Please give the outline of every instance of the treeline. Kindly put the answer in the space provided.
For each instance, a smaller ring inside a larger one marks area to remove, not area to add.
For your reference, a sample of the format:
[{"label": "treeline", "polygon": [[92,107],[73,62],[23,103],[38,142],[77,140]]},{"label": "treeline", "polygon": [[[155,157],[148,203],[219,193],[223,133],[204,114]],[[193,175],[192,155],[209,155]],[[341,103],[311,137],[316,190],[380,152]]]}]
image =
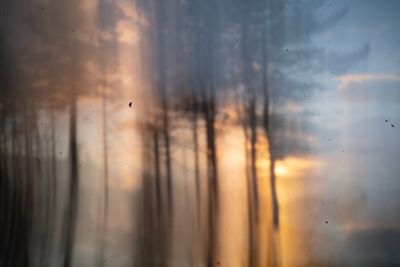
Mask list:
[{"label": "treeline", "polygon": [[[81,1],[24,1],[2,1],[1,6],[2,14],[0,30],[0,66],[1,70],[0,107],[0,163],[1,203],[0,229],[1,235],[0,266],[37,266],[72,265],[77,223],[77,214],[80,203],[80,168],[78,137],[79,100],[86,97],[102,100],[103,104],[103,144],[106,152],[107,142],[107,120],[106,99],[112,100],[115,93],[112,88],[115,84],[107,83],[104,73],[104,57],[113,51],[102,36],[101,27],[106,27],[99,16],[89,17]],[[107,213],[107,204],[103,204],[102,218],[98,228],[99,240],[103,239]],[[107,202],[107,154],[104,152],[104,197],[102,201]],[[67,151],[58,149],[67,143]],[[98,253],[102,253],[101,242]],[[68,125],[59,125],[65,121]]]},{"label": "treeline", "polygon": [[[296,113],[290,106],[301,106],[305,94],[311,95],[322,87],[316,79],[310,79],[310,73],[341,73],[368,56],[369,45],[355,48],[347,54],[337,54],[315,45],[312,40],[313,36],[329,30],[345,17],[347,8],[333,9],[324,1],[296,1],[260,0],[242,1],[186,0],[158,1],[136,0],[135,5],[145,17],[147,23],[141,29],[141,42],[144,80],[148,81],[147,90],[152,91],[148,111],[143,119],[143,141],[146,148],[144,158],[145,165],[143,177],[143,207],[141,227],[144,227],[137,266],[151,266],[168,265],[172,227],[167,223],[174,219],[174,175],[174,152],[179,146],[178,127],[190,128],[193,170],[197,203],[206,203],[206,209],[197,208],[200,215],[198,223],[206,225],[205,238],[202,251],[205,266],[216,266],[218,262],[219,171],[218,160],[218,125],[235,125],[243,128],[245,138],[246,172],[248,199],[248,266],[259,266],[259,255],[266,251],[259,251],[259,190],[257,161],[263,153],[269,155],[269,166],[271,217],[271,235],[275,236],[279,229],[279,203],[277,194],[275,166],[276,161],[292,154],[305,155],[309,150],[307,137],[310,120],[304,113]],[[274,244],[270,265],[278,265],[279,244]],[[260,138],[268,141],[267,151],[260,151]],[[234,108],[236,115],[229,114],[225,107]],[[201,167],[202,152],[207,159]],[[201,181],[206,184],[206,190],[201,189]],[[201,175],[200,169],[206,169],[205,175]],[[181,119],[187,122],[182,127]],[[200,137],[206,138],[202,143]]]},{"label": "treeline", "polygon": [[[305,113],[296,113],[289,106],[301,105],[306,89],[308,95],[319,89],[318,81],[307,79],[309,73],[334,72],[338,74],[366,57],[369,49],[367,45],[345,54],[335,53],[314,45],[312,37],[330,29],[346,15],[346,8],[323,11],[329,7],[325,1],[239,0],[136,0],[130,3],[144,21],[137,25],[140,47],[145,112],[139,115],[142,144],[141,157],[143,162],[141,199],[134,205],[141,206],[136,215],[139,238],[134,241],[133,262],[138,266],[169,266],[174,228],[178,212],[175,188],[179,174],[174,153],[181,146],[179,132],[183,128],[189,131],[192,168],[187,178],[193,177],[196,203],[196,216],[202,238],[196,241],[200,255],[199,265],[218,266],[218,249],[220,202],[220,173],[218,141],[221,128],[227,124],[242,128],[245,138],[246,176],[248,203],[248,266],[257,266],[262,252],[258,246],[260,204],[257,160],[263,155],[268,154],[269,165],[271,220],[269,230],[272,236],[279,232],[279,202],[277,196],[275,166],[276,161],[294,153],[303,154],[308,152],[308,145],[303,136],[308,134],[309,119]],[[97,0],[93,10],[88,11],[84,1],[41,1],[12,0],[0,2],[0,249],[0,266],[73,266],[78,210],[81,206],[80,181],[79,102],[87,97],[101,102],[102,114],[103,182],[97,230],[96,266],[104,266],[105,242],[109,208],[108,107],[118,96],[121,85],[118,80],[108,78],[118,62],[118,22],[128,15],[119,1]],[[59,152],[62,140],[66,138],[67,151]],[[267,151],[260,151],[260,142],[267,139]],[[280,260],[276,254],[271,259],[271,266]],[[62,117],[67,117],[67,125],[59,125]],[[59,153],[64,153],[65,162],[60,162]],[[68,165],[61,175],[59,166]]]}]

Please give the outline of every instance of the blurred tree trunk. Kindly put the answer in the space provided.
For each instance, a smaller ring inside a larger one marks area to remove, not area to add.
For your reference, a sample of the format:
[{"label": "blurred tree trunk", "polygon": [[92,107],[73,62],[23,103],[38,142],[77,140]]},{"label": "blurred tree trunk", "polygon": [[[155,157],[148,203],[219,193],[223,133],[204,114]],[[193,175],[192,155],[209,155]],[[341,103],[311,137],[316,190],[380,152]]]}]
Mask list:
[{"label": "blurred tree trunk", "polygon": [[263,96],[264,100],[263,119],[263,125],[265,134],[269,144],[268,146],[268,150],[270,158],[270,179],[272,207],[273,225],[275,230],[279,230],[279,206],[277,197],[276,186],[275,162],[276,160],[274,150],[274,143],[273,139],[271,122],[270,113],[270,97],[267,76],[267,51],[265,37],[264,35],[263,48],[263,62],[262,66],[263,74]]},{"label": "blurred tree trunk", "polygon": [[166,81],[166,72],[167,68],[166,61],[166,41],[167,37],[165,25],[167,23],[166,16],[166,10],[165,3],[162,1],[156,4],[156,27],[157,35],[156,39],[158,47],[157,48],[157,68],[158,80],[157,85],[159,94],[160,94],[162,114],[162,122],[163,132],[165,151],[165,161],[167,184],[167,191],[168,209],[171,214],[173,206],[172,199],[172,178],[171,159],[170,136],[169,113],[169,108]]},{"label": "blurred tree trunk", "polygon": [[77,131],[77,98],[75,90],[71,91],[70,106],[70,119],[69,128],[70,132],[69,139],[70,167],[70,179],[69,196],[67,205],[68,205],[65,221],[66,221],[66,227],[64,232],[66,245],[65,243],[64,267],[70,267],[72,263],[75,238],[77,215],[79,191],[79,181],[78,158]]},{"label": "blurred tree trunk", "polygon": [[154,143],[153,141],[154,153],[154,167],[155,169],[156,197],[157,211],[160,216],[162,211],[161,204],[162,199],[161,192],[161,188],[160,169],[160,160],[159,143],[158,130],[154,129],[153,137]]},{"label": "blurred tree trunk", "polygon": [[199,151],[198,129],[198,102],[197,97],[195,94],[193,97],[193,109],[192,128],[194,149],[194,153],[195,181],[197,211],[199,214],[200,210],[200,204],[201,199],[200,182]]}]

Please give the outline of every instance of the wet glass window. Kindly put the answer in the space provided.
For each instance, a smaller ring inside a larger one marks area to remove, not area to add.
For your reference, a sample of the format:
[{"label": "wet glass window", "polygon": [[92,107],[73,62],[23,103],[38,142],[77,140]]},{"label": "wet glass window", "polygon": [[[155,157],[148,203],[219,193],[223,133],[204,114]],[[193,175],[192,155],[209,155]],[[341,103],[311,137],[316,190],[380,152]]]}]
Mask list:
[{"label": "wet glass window", "polygon": [[0,4],[0,267],[31,266],[192,267],[375,267],[400,266],[400,15],[400,1],[290,0],[3,0]]}]

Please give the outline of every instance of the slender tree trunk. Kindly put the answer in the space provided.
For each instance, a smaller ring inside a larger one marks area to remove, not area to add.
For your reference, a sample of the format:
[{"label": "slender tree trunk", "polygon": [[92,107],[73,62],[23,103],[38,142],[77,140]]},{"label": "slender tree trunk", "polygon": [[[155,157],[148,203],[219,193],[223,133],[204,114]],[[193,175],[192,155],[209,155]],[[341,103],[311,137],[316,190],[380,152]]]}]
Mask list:
[{"label": "slender tree trunk", "polygon": [[70,179],[69,196],[69,200],[67,212],[65,220],[66,220],[66,227],[65,231],[66,239],[66,243],[64,259],[64,267],[70,267],[72,263],[73,258],[73,253],[75,241],[77,214],[79,195],[79,182],[78,159],[77,130],[77,99],[76,92],[72,92],[72,95],[70,101],[70,132],[69,141],[70,163]]},{"label": "slender tree trunk", "polygon": [[165,160],[166,169],[167,181],[167,188],[168,204],[168,208],[171,215],[172,213],[173,208],[172,191],[172,179],[171,158],[170,137],[169,117],[168,112],[168,106],[166,98],[166,96],[164,96],[163,103],[163,125],[164,141],[166,157]]},{"label": "slender tree trunk", "polygon": [[270,184],[271,188],[272,206],[273,225],[275,230],[279,230],[279,206],[277,197],[276,186],[275,164],[276,158],[275,160],[274,145],[273,138],[271,130],[271,124],[269,108],[269,99],[268,88],[266,84],[264,84],[264,110],[263,114],[264,120],[264,128],[269,145],[270,167]]},{"label": "slender tree trunk", "polygon": [[204,101],[203,105],[205,117],[206,127],[207,153],[208,184],[208,225],[209,229],[207,253],[207,266],[211,267],[211,266],[215,265],[215,261],[217,253],[216,251],[217,247],[216,241],[217,239],[217,227],[218,201],[218,185],[217,164],[217,160],[215,138],[215,104],[213,94],[211,92],[211,96]]},{"label": "slender tree trunk", "polygon": [[161,206],[161,188],[160,169],[160,160],[159,143],[158,130],[156,129],[155,128],[153,136],[154,142],[154,160],[156,189],[156,201],[158,214],[160,215],[162,211]]},{"label": "slender tree trunk", "polygon": [[257,133],[256,110],[256,104],[255,95],[254,93],[251,97],[249,110],[250,120],[250,147],[251,153],[250,151],[251,159],[251,171],[253,194],[253,198],[255,214],[255,221],[258,222],[259,209],[258,192],[258,181],[256,164],[257,158],[257,150],[256,146],[257,140]]},{"label": "slender tree trunk", "polygon": [[196,195],[197,211],[200,212],[200,203],[201,199],[200,190],[200,178],[199,157],[199,153],[198,132],[198,105],[196,97],[194,97],[193,111],[192,126],[193,137],[194,147],[194,157],[195,177]]},{"label": "slender tree trunk", "polygon": [[250,128],[250,148],[251,174],[252,180],[251,184],[253,193],[252,202],[254,205],[254,210],[255,222],[258,222],[259,209],[258,192],[258,181],[256,164],[257,156],[257,150],[256,146],[257,140],[257,119],[256,108],[257,104],[256,100],[257,94],[256,88],[253,80],[255,77],[252,64],[253,64],[252,57],[253,53],[251,45],[254,37],[251,33],[251,27],[254,23],[251,16],[251,4],[246,4],[243,12],[242,23],[242,53],[243,61],[244,83],[247,88],[247,94],[249,98],[248,110],[247,111]]},{"label": "slender tree trunk", "polygon": [[[154,257],[153,240],[153,233],[154,229],[153,224],[153,212],[152,208],[153,206],[151,178],[149,174],[149,168],[150,170],[149,162],[151,162],[151,157],[146,149],[143,149],[142,151],[143,167],[142,185],[143,189],[142,200],[141,214],[142,212],[143,223],[139,229],[143,230],[142,235],[143,241],[139,248],[140,251],[138,259],[139,265],[137,266],[151,266],[150,263]],[[143,133],[144,141],[144,147],[148,147],[150,143],[148,139],[148,133],[147,131]]]},{"label": "slender tree trunk", "polygon": [[216,142],[215,144],[216,139],[215,130],[215,112],[216,112],[214,92],[212,87],[208,94],[209,96],[205,96],[204,104],[203,105],[205,117],[206,127],[207,153],[208,171],[209,183],[212,195],[212,197],[217,197],[218,193],[218,182],[217,165]]},{"label": "slender tree trunk", "polygon": [[158,45],[157,66],[158,80],[157,84],[159,93],[161,98],[162,118],[163,135],[164,139],[165,151],[165,161],[167,184],[167,192],[168,208],[171,215],[173,206],[172,199],[173,196],[172,191],[172,178],[171,159],[170,136],[169,108],[168,101],[166,82],[166,44],[165,23],[167,23],[165,11],[165,3],[163,1],[156,3],[156,12],[157,38],[156,40]]}]

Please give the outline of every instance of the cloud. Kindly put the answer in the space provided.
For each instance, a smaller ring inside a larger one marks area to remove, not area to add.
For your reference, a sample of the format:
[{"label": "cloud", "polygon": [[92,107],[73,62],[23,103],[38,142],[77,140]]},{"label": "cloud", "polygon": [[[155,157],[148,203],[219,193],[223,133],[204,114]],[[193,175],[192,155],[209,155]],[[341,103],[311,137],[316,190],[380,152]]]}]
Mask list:
[{"label": "cloud", "polygon": [[367,73],[363,74],[353,74],[343,75],[339,76],[336,78],[339,82],[338,88],[341,90],[345,90],[352,86],[353,85],[369,82],[383,81],[388,82],[400,81],[400,74],[384,74],[370,73]]}]

